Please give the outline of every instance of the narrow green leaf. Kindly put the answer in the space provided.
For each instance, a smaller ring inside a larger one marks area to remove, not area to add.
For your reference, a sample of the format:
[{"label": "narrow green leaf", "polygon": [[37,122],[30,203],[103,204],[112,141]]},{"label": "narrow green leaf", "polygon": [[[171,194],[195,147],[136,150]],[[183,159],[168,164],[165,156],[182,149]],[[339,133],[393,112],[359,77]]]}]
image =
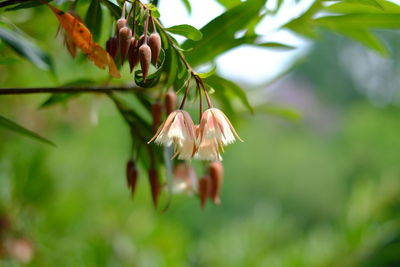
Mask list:
[{"label": "narrow green leaf", "polygon": [[53,146],[55,146],[55,144],[47,139],[29,130],[10,120],[0,115],[0,127],[2,127],[20,134],[37,140]]},{"label": "narrow green leaf", "polygon": [[332,16],[328,16],[322,17],[315,19],[315,23],[318,25],[330,28],[331,29],[345,28],[354,29],[396,29],[400,28],[400,14],[344,14],[346,15]]},{"label": "narrow green leaf", "polygon": [[256,106],[255,105],[254,110],[257,114],[262,113],[267,113],[273,115],[278,116],[291,121],[296,122],[300,121],[302,119],[302,115],[300,114],[298,110],[291,108],[268,104],[264,104],[262,105]]},{"label": "narrow green leaf", "polygon": [[192,11],[190,2],[188,1],[190,0],[182,0],[183,3],[188,13],[191,14]]},{"label": "narrow green leaf", "polygon": [[256,46],[268,48],[280,49],[285,50],[289,50],[296,49],[296,47],[290,45],[274,42],[268,42],[264,43],[259,43],[253,44]]},{"label": "narrow green leaf", "polygon": [[0,58],[0,64],[7,65],[14,64],[19,62],[21,61],[16,58],[8,57],[4,57],[6,58]]},{"label": "narrow green leaf", "polygon": [[247,0],[249,1],[243,2],[214,19],[201,29],[204,38],[197,42],[190,40],[185,41],[182,45],[183,49],[193,48],[192,50],[185,53],[188,60],[193,66],[208,62],[213,59],[218,55],[230,49],[243,44],[244,42],[244,38],[239,41],[234,37],[238,31],[247,29],[250,23],[252,28],[251,22],[257,17],[260,16],[260,12],[267,0]]},{"label": "narrow green leaf", "polygon": [[[42,5],[42,3],[36,0],[33,0],[29,1],[25,1],[19,4],[8,8],[4,10],[6,11],[13,11],[23,9],[35,7]],[[53,0],[43,0],[46,2],[50,2]]]},{"label": "narrow green leaf", "polygon": [[98,41],[100,37],[101,32],[102,20],[102,11],[100,3],[100,0],[91,0],[90,4],[87,11],[85,20],[86,24],[86,25],[91,32],[95,41]]},{"label": "narrow green leaf", "polygon": [[159,18],[160,16],[160,14],[158,10],[157,6],[154,5],[150,3],[150,4],[145,5],[151,10],[151,15],[156,18]]},{"label": "narrow green leaf", "polygon": [[170,51],[168,55],[169,56],[168,65],[168,76],[167,81],[165,85],[167,88],[171,86],[174,82],[175,81],[178,74],[178,60],[177,55],[175,50],[171,49],[168,50]]},{"label": "narrow green leaf", "polygon": [[210,71],[209,71],[205,73],[196,73],[196,76],[197,74],[200,78],[204,79],[209,77],[215,74],[216,70],[216,67],[217,66],[213,65]]},{"label": "narrow green leaf", "polygon": [[217,2],[223,6],[228,9],[232,8],[240,4],[242,2],[239,0],[216,0]]},{"label": "narrow green leaf", "polygon": [[61,94],[53,94],[48,97],[39,107],[40,108],[46,108],[57,104],[64,103],[71,99],[76,97],[79,96],[79,93],[65,93]]},{"label": "narrow green leaf", "polygon": [[107,8],[110,12],[110,13],[114,18],[119,19],[121,16],[122,9],[118,6],[116,2],[109,0],[101,0],[101,1]]},{"label": "narrow green leaf", "polygon": [[[49,96],[39,107],[40,108],[47,108],[54,105],[59,104],[65,103],[70,100],[82,94],[76,93],[64,93],[62,94],[58,93],[54,93]],[[62,87],[77,86],[86,86],[94,84],[95,83],[91,80],[83,79],[78,79],[80,80],[75,80],[62,85]]]},{"label": "narrow green leaf", "polygon": [[400,7],[397,5],[393,3],[385,1],[379,2],[379,8],[375,6],[367,5],[360,3],[356,2],[356,3],[346,1],[344,2],[338,2],[324,7],[323,10],[332,13],[342,13],[346,14],[359,13],[386,13],[384,12],[393,13],[399,13],[400,11]]},{"label": "narrow green leaf", "polygon": [[54,71],[53,65],[50,56],[39,48],[37,46],[27,39],[19,32],[0,27],[0,40],[2,40],[9,46],[17,53],[21,56],[27,59],[39,68],[46,70]]},{"label": "narrow green leaf", "polygon": [[369,6],[383,10],[383,8],[379,1],[375,0],[346,0],[342,2],[345,3],[349,3],[356,4],[360,4]]},{"label": "narrow green leaf", "polygon": [[364,45],[374,50],[379,53],[383,56],[388,56],[389,53],[387,49],[383,43],[372,33],[366,30],[359,29],[355,30],[344,28],[342,29],[338,29],[337,31],[342,34],[354,40],[359,42]]},{"label": "narrow green leaf", "polygon": [[309,8],[309,9],[300,16],[298,18],[294,19],[281,27],[283,28],[287,28],[301,35],[311,38],[315,38],[318,36],[316,32],[315,25],[313,25],[313,16],[321,9],[322,3],[321,5],[322,0],[316,0]]},{"label": "narrow green leaf", "polygon": [[183,25],[178,25],[167,28],[165,28],[165,30],[171,33],[180,35],[185,37],[194,41],[198,41],[202,39],[202,33],[198,30],[192,26],[187,24],[181,24]]}]

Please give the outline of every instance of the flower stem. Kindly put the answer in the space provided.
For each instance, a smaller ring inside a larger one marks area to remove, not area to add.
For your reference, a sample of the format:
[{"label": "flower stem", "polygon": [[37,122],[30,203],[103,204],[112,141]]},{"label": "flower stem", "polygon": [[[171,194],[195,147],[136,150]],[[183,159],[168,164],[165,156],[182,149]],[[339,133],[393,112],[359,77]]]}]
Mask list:
[{"label": "flower stem", "polygon": [[144,26],[144,44],[147,44],[148,35],[147,37],[148,29],[148,25],[149,17],[151,16],[151,12],[150,14],[151,11],[148,11],[147,14]]},{"label": "flower stem", "polygon": [[200,77],[196,75],[196,79],[198,82],[200,86],[203,90],[207,101],[208,107],[208,108],[212,108],[213,106],[210,98],[208,93],[206,89],[203,81]]},{"label": "flower stem", "polygon": [[188,79],[186,87],[185,93],[180,106],[179,109],[183,109],[185,102],[186,101],[190,86],[190,79]]}]

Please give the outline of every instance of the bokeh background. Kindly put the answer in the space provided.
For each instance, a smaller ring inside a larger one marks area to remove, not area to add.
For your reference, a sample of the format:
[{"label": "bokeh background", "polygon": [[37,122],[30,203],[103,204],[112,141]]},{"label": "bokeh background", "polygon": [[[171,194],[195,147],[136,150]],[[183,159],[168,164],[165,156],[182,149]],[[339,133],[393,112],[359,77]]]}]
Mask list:
[{"label": "bokeh background", "polygon": [[[253,116],[244,110],[234,123],[245,142],[230,146],[224,156],[225,175],[221,206],[207,205],[203,211],[196,196],[175,195],[167,212],[161,213],[153,208],[145,169],[141,171],[136,197],[131,199],[126,185],[125,166],[130,147],[129,130],[109,99],[103,96],[81,95],[64,105],[38,109],[47,96],[0,96],[0,113],[53,140],[58,147],[50,147],[4,130],[0,130],[0,229],[6,229],[7,245],[14,248],[15,255],[0,258],[0,266],[141,266],[400,266],[400,179],[399,36],[398,32],[384,31],[378,32],[389,49],[390,56],[385,58],[340,36],[325,32],[319,40],[311,42],[281,31],[266,28],[268,21],[257,29],[271,39],[276,38],[299,47],[293,51],[273,51],[243,47],[223,55],[217,62],[221,74],[239,83],[246,89],[252,104],[264,104]],[[80,79],[105,79],[107,75],[82,57],[72,60],[55,36],[57,25],[52,14],[42,7],[3,14],[1,19],[9,19],[41,41],[39,45],[55,58],[56,75],[49,74],[18,57],[0,42],[0,58],[6,59],[0,66],[0,87],[50,86],[56,84],[67,84]],[[166,26],[185,22],[200,27],[224,10],[212,1],[192,1],[200,10],[188,16],[179,1],[161,1],[161,15]],[[293,16],[301,11],[288,8]]]}]

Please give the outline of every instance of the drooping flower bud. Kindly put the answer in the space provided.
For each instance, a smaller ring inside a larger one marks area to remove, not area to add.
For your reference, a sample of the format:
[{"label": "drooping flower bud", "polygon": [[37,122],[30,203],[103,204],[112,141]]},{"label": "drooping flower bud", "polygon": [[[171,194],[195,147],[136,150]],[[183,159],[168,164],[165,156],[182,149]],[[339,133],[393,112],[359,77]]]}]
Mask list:
[{"label": "drooping flower bud", "polygon": [[117,33],[124,27],[127,25],[127,20],[125,18],[121,18],[117,20]]},{"label": "drooping flower bud", "polygon": [[171,90],[170,90],[166,93],[165,98],[165,106],[167,115],[168,115],[175,110],[176,110],[177,98],[177,96],[175,92]]},{"label": "drooping flower bud", "polygon": [[153,104],[151,108],[153,121],[152,122],[152,127],[153,133],[155,133],[160,123],[161,123],[163,106],[161,102],[157,101],[157,102]]},{"label": "drooping flower bud", "polygon": [[221,202],[219,194],[220,192],[223,180],[223,166],[221,162],[212,162],[209,167],[209,171],[211,180],[211,185],[210,196],[214,204],[219,205]]},{"label": "drooping flower bud", "polygon": [[142,68],[143,80],[145,81],[147,77],[148,71],[150,66],[151,56],[151,50],[149,46],[145,43],[139,48],[139,55],[141,67]]},{"label": "drooping flower bud", "polygon": [[18,238],[16,239],[12,239],[7,245],[6,249],[8,253],[10,256],[18,261],[23,264],[27,264],[31,262],[34,256],[34,249],[33,245],[31,241],[25,238]]},{"label": "drooping flower bud", "polygon": [[131,42],[132,34],[131,30],[127,27],[122,27],[119,31],[119,44],[121,59],[121,64],[123,64],[126,56],[128,52],[129,48]]},{"label": "drooping flower bud", "polygon": [[157,32],[153,32],[149,37],[148,43],[151,49],[152,55],[152,61],[153,65],[157,67],[157,63],[159,56],[161,48],[161,40],[160,36]]},{"label": "drooping flower bud", "polygon": [[188,193],[186,194],[198,193],[198,181],[197,176],[193,168],[190,164],[184,163],[179,163],[174,167],[173,172],[173,192],[176,193]]},{"label": "drooping flower bud", "polygon": [[137,170],[135,162],[133,160],[129,160],[126,167],[126,173],[127,183],[131,193],[132,198],[133,197],[135,192],[138,176],[138,170]]},{"label": "drooping flower bud", "polygon": [[211,180],[210,176],[205,176],[199,180],[199,199],[200,197],[201,208],[204,209],[207,199],[208,198],[210,194],[211,184]]},{"label": "drooping flower bud", "polygon": [[138,47],[142,46],[144,43],[145,39],[145,35],[143,35],[145,34],[141,35],[138,41]]},{"label": "drooping flower bud", "polygon": [[118,38],[115,36],[112,37],[110,37],[110,38],[106,43],[106,50],[114,60],[118,52]]},{"label": "drooping flower bud", "polygon": [[151,187],[151,191],[153,203],[154,207],[157,208],[158,204],[158,199],[160,192],[161,187],[159,182],[157,170],[155,168],[151,168],[148,170],[149,182]]},{"label": "drooping flower bud", "polygon": [[130,68],[130,72],[132,72],[134,68],[139,61],[138,46],[138,40],[136,40],[134,36],[133,38],[132,36],[128,53],[128,59]]}]

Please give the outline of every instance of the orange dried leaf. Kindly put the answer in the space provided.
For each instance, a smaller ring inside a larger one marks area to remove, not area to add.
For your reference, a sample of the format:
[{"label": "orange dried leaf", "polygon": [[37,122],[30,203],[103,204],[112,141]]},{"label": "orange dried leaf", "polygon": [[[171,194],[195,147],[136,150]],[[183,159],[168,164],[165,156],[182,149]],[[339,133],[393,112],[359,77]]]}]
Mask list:
[{"label": "orange dried leaf", "polygon": [[114,61],[107,51],[105,50],[93,41],[92,34],[86,26],[70,13],[62,11],[52,6],[45,2],[38,0],[49,7],[53,12],[56,16],[59,21],[61,26],[69,37],[75,44],[76,46],[80,48],[95,65],[103,69],[108,65],[108,70],[110,75],[114,77],[119,78],[120,74],[116,66]]}]

